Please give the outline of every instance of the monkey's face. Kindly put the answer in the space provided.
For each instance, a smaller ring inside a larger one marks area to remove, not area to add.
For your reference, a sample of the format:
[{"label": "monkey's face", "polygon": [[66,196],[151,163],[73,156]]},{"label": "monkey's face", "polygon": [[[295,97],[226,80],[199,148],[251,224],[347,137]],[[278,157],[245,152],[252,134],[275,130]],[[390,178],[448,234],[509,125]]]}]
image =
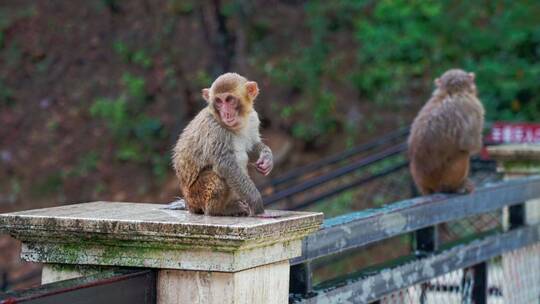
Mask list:
[{"label": "monkey's face", "polygon": [[232,130],[239,130],[244,126],[249,114],[253,109],[253,103],[259,92],[257,83],[253,81],[249,81],[243,77],[235,73],[226,73],[216,79],[210,88],[202,89],[203,98],[207,101],[212,112],[216,118],[226,127]]},{"label": "monkey's face", "polygon": [[240,102],[238,97],[232,94],[226,93],[221,94],[215,94],[213,98],[213,103],[215,111],[219,115],[221,122],[230,128],[235,128],[239,126],[241,122],[240,120],[241,106]]}]

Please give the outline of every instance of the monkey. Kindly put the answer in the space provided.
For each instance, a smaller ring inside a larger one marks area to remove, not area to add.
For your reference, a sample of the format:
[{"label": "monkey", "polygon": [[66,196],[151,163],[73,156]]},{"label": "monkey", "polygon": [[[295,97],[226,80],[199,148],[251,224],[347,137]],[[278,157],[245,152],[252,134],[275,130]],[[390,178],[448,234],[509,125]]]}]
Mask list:
[{"label": "monkey", "polygon": [[482,147],[482,134],[485,110],[477,95],[477,90],[475,82],[475,74],[466,72],[460,69],[450,69],[434,80],[436,87],[431,97],[418,113],[412,124],[408,142],[408,154],[410,162],[410,172],[417,187],[424,196],[437,192],[466,194],[474,191],[474,185],[468,177],[470,156],[480,151]]},{"label": "monkey", "polygon": [[259,91],[257,82],[251,81],[236,73],[225,73],[217,78],[210,87],[202,90],[202,96],[208,104],[188,124],[182,132],[173,150],[173,164],[188,211],[195,214],[202,214],[214,216],[253,216],[264,212],[263,201],[260,193],[248,174],[248,163],[252,162],[257,172],[267,176],[273,168],[273,155],[271,149],[262,142],[259,131],[260,120],[253,106]]}]

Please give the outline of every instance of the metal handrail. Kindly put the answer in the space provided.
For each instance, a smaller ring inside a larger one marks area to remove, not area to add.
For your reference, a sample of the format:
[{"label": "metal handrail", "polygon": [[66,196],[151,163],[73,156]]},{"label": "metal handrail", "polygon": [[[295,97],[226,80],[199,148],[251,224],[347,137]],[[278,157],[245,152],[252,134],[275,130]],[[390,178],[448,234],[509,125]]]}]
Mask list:
[{"label": "metal handrail", "polygon": [[483,187],[468,195],[449,195],[437,194],[402,201],[378,208],[351,213],[325,220],[322,229],[304,239],[303,255],[290,261],[292,265],[297,264],[318,258],[365,246],[368,244],[438,224],[497,210],[507,206],[516,205],[528,200],[540,197],[540,175],[523,179],[500,182]]}]

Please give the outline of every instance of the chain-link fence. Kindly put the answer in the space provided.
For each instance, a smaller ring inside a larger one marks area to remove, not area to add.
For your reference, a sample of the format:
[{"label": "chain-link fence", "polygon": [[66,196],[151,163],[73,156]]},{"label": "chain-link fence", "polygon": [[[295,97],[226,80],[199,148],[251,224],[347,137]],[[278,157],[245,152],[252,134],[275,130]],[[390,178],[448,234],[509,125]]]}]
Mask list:
[{"label": "chain-link fence", "polygon": [[[495,258],[487,262],[487,268],[485,273],[487,280],[487,285],[481,287],[485,289],[487,304],[536,304],[540,302],[540,245],[537,244],[516,250]],[[484,284],[475,280],[478,275],[475,268],[468,268],[453,271],[420,284],[415,285],[383,297],[379,303],[392,304],[474,304],[473,290],[476,284]]]}]

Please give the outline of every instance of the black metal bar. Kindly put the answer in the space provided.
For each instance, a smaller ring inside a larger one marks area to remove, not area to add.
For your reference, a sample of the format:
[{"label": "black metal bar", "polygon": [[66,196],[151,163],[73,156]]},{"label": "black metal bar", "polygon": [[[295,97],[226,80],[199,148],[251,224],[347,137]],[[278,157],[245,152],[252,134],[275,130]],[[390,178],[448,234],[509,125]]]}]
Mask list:
[{"label": "black metal bar", "polygon": [[431,226],[415,231],[415,241],[414,248],[416,252],[420,252],[424,253],[436,251],[438,248],[439,243],[438,232],[437,226]]},{"label": "black metal bar", "polygon": [[473,172],[481,171],[496,172],[497,163],[493,160],[485,160],[478,157],[472,157],[470,161],[470,171]]},{"label": "black metal bar", "polygon": [[[436,225],[420,229],[414,232],[414,242],[413,247],[415,254],[419,255],[421,254],[423,255],[435,252],[439,247],[439,239],[438,226]],[[430,286],[426,283],[422,283],[420,287],[421,289],[420,300],[419,298],[421,304],[425,304],[427,301],[427,293]]]},{"label": "black metal bar", "polygon": [[340,168],[318,177],[301,183],[286,189],[264,197],[265,206],[271,204],[283,199],[297,194],[318,186],[332,180],[350,173],[393,155],[398,154],[406,150],[406,146],[403,142],[402,144],[396,145],[379,153],[370,156],[356,161],[349,165]]},{"label": "black metal bar", "polygon": [[377,241],[438,224],[500,209],[506,206],[512,206],[528,200],[540,197],[540,177],[536,176],[527,178],[512,180],[494,184],[481,188],[469,195],[445,195],[439,194],[426,197],[420,197],[395,203],[381,208],[364,210],[325,220],[322,229],[306,238],[306,247],[301,257],[291,260],[291,264],[298,264],[308,260],[342,252],[351,249],[360,247]]},{"label": "black metal bar", "polygon": [[154,271],[150,270],[122,270],[99,273],[95,275],[52,283],[43,285],[39,287],[18,292],[9,292],[4,295],[0,296],[0,304],[15,303],[47,304],[60,303],[81,304],[86,303],[151,304],[156,303],[156,276]]},{"label": "black metal bar", "polygon": [[304,263],[291,266],[290,271],[290,293],[295,294],[306,295],[312,291],[313,284],[312,281],[312,271],[311,262]]},{"label": "black metal bar", "polygon": [[325,166],[331,165],[355,155],[368,151],[408,135],[410,128],[406,127],[390,133],[364,144],[359,145],[338,154],[332,155],[321,159],[316,162],[292,170],[276,178],[272,179],[269,183],[263,184],[259,187],[263,188],[270,186],[275,186],[284,183],[321,168]]},{"label": "black metal bar", "polygon": [[40,277],[41,277],[42,272],[41,269],[39,270],[33,271],[22,276],[12,280],[8,280],[7,283],[8,288],[12,288],[14,286],[27,282],[27,281],[36,280]]},{"label": "black metal bar", "polygon": [[386,169],[376,174],[365,177],[360,178],[344,185],[339,186],[334,188],[330,190],[309,198],[297,204],[291,209],[296,210],[302,209],[308,207],[313,204],[327,198],[345,191],[350,189],[358,187],[364,184],[385,176],[400,170],[408,165],[408,162],[403,162],[399,164]]},{"label": "black metal bar", "polygon": [[503,233],[497,234],[446,250],[439,253],[391,268],[387,268],[374,274],[359,274],[355,277],[349,277],[345,280],[340,282],[332,282],[331,287],[315,286],[313,296],[308,298],[298,299],[293,299],[293,303],[320,303],[324,301],[329,303],[338,302],[338,298],[341,302],[366,303],[379,299],[394,292],[413,285],[425,282],[431,279],[459,269],[466,268],[487,261],[492,258],[513,250],[521,248],[540,242],[540,225],[526,226]]},{"label": "black metal bar", "polygon": [[518,205],[510,206],[508,212],[509,210],[509,229],[515,229],[525,225],[525,204],[520,204]]},{"label": "black metal bar", "polygon": [[5,271],[0,271],[0,291],[6,291],[8,287],[8,279],[7,272]]},{"label": "black metal bar", "polygon": [[488,283],[487,281],[488,277],[487,268],[487,262],[482,262],[468,269],[472,270],[473,276],[472,299],[472,303],[477,304],[487,304],[488,287]]}]

